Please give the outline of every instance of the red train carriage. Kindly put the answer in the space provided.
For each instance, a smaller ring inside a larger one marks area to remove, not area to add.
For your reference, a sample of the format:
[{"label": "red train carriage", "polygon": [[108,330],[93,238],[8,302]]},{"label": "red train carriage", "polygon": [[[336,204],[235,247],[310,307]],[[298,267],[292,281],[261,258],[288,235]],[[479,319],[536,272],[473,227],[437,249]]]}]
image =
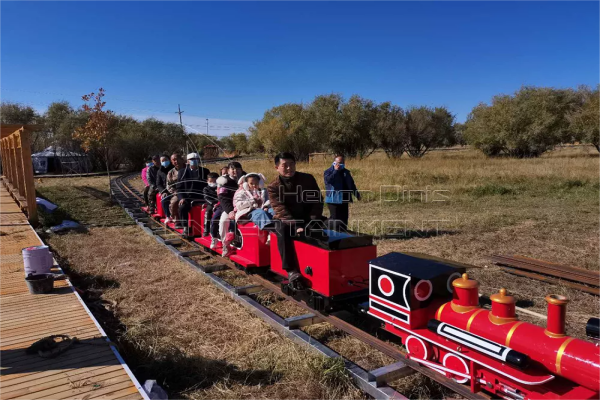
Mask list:
[{"label": "red train carriage", "polygon": [[[385,322],[385,329],[401,338],[407,349],[410,358],[461,383],[469,383],[473,392],[484,390],[507,399],[543,398],[578,399],[590,399],[599,397],[600,352],[596,344],[565,336],[564,321],[567,299],[561,296],[548,295],[548,323],[546,328],[519,321],[515,313],[515,299],[503,290],[491,297],[492,311],[480,308],[478,298],[478,283],[455,269],[436,261],[425,261],[397,253],[392,253],[370,261],[369,314]],[[588,324],[588,334],[598,336],[598,323],[596,318]]]},{"label": "red train carriage", "polygon": [[[301,291],[293,290],[287,285],[282,285],[282,289],[286,293],[304,301],[313,308],[320,311],[331,311],[335,309],[346,307],[351,304],[365,301],[368,291],[368,282],[369,260],[376,256],[377,250],[370,236],[358,235],[325,231],[330,236],[327,242],[306,238],[295,240],[294,244],[300,271],[308,289]],[[271,257],[271,271],[286,279],[287,273],[283,268],[277,245],[277,238],[275,234],[271,233],[270,253]]]},{"label": "red train carriage", "polygon": [[[259,230],[257,226],[251,222],[242,223],[238,222],[237,226],[235,251],[229,256],[230,260],[247,269],[268,267],[270,260],[269,247],[267,243],[268,236],[268,232]],[[205,247],[209,248],[212,239],[210,235],[204,235],[205,218],[205,207],[197,209],[194,207],[190,216],[190,236],[197,236],[194,240]],[[221,242],[218,247],[214,250],[217,254],[222,254]]]}]

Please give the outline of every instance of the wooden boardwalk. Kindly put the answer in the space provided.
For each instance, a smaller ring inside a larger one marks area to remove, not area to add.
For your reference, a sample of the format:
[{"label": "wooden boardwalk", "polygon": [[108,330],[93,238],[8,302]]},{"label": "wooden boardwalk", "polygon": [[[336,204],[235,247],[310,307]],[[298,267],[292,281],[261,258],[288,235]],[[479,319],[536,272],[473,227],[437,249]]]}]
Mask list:
[{"label": "wooden boardwalk", "polygon": [[[21,252],[22,248],[43,244],[4,186],[0,187],[0,399],[79,399],[83,400],[99,398],[116,399],[147,399],[147,396],[118,353],[104,338],[105,333],[89,311],[68,280],[57,280],[52,294],[30,295],[24,280],[24,267]],[[55,358],[43,358],[38,355],[27,355],[25,349],[40,338],[54,334],[65,334],[76,337],[82,341]],[[63,272],[55,265],[54,273]]]}]

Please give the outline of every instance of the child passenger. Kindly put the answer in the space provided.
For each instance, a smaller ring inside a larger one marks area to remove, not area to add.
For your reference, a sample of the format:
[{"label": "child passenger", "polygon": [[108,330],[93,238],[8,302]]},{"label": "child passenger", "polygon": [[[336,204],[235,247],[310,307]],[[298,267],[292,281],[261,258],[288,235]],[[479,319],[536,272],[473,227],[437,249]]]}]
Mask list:
[{"label": "child passenger", "polygon": [[204,198],[207,205],[205,212],[204,236],[208,236],[211,230],[211,221],[213,213],[215,207],[218,202],[217,187],[216,181],[219,177],[218,173],[212,172],[207,175],[207,181],[208,185],[203,189]]},{"label": "child passenger", "polygon": [[236,221],[242,220],[249,220],[256,224],[259,229],[262,229],[271,222],[274,214],[273,210],[270,206],[267,193],[264,187],[264,178],[263,174],[251,172],[241,177],[238,182],[240,186],[234,196],[235,217]]}]

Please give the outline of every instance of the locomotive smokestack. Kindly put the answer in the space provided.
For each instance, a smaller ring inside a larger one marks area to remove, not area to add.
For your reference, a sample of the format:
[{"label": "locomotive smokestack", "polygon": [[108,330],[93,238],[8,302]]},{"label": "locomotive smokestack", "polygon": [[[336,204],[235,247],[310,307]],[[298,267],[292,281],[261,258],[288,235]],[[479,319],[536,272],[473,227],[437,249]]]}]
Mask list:
[{"label": "locomotive smokestack", "polygon": [[492,310],[489,316],[490,321],[496,324],[502,324],[515,321],[517,318],[515,312],[516,299],[508,293],[506,289],[503,288],[496,294],[489,297],[492,302]]},{"label": "locomotive smokestack", "polygon": [[453,295],[453,299],[451,305],[453,310],[460,313],[467,312],[479,307],[478,282],[469,278],[468,274],[464,273],[461,278],[457,278],[452,283],[454,288]]},{"label": "locomotive smokestack", "polygon": [[555,337],[564,337],[566,331],[565,326],[566,306],[569,301],[566,296],[551,294],[546,296],[545,300],[548,302],[547,319],[547,327],[545,332],[548,336]]}]

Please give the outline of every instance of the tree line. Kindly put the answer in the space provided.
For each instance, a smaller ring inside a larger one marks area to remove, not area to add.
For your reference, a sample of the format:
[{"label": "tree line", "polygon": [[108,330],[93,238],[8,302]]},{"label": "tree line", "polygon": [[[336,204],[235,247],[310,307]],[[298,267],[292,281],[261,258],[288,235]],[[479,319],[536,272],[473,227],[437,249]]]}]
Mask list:
[{"label": "tree line", "polygon": [[[205,145],[215,145],[227,152],[246,152],[248,139],[244,133],[235,133],[225,137],[208,136],[197,134],[188,134],[179,124],[165,122],[152,118],[139,121],[129,116],[114,114],[108,110],[99,113],[85,105],[75,109],[68,101],[52,102],[43,113],[39,113],[31,107],[17,103],[3,102],[0,106],[0,123],[5,124],[35,124],[41,127],[32,133],[32,152],[38,152],[50,146],[60,147],[71,152],[86,152],[95,171],[115,170],[125,165],[131,169],[136,169],[143,165],[147,157],[156,154],[170,154],[175,151],[197,151],[201,153]],[[89,136],[81,134],[94,119],[94,115],[105,115],[105,131],[101,139],[89,140]]]},{"label": "tree line", "polygon": [[377,104],[371,100],[355,95],[346,100],[338,94],[318,95],[310,104],[291,103],[280,105],[266,111],[262,119],[253,123],[248,140],[249,151],[273,154],[282,151],[292,152],[299,160],[307,160],[310,153],[328,151],[344,154],[348,157],[366,157],[377,149],[383,149],[389,157],[399,157],[405,152],[412,157],[420,157],[434,147],[451,146],[459,142],[455,128],[455,118],[446,107],[413,106],[404,109],[389,102]]},{"label": "tree line", "polygon": [[0,121],[4,124],[38,124],[42,128],[34,132],[32,140],[33,151],[39,151],[53,144],[75,153],[86,149],[95,170],[115,169],[125,164],[134,169],[139,167],[149,155],[182,151],[202,151],[206,145],[215,145],[225,152],[242,154],[259,153],[272,155],[284,151],[291,152],[300,160],[307,160],[310,153],[323,152],[343,153],[348,157],[368,157],[375,149],[381,149],[391,158],[398,158],[405,154],[411,157],[421,157],[433,148],[469,144],[490,156],[536,157],[560,144],[580,142],[594,145],[600,151],[599,128],[600,112],[599,89],[585,86],[564,89],[523,86],[512,95],[495,95],[489,104],[481,103],[473,108],[464,124],[457,123],[454,116],[446,107],[414,106],[403,108],[390,102],[377,103],[356,95],[346,99],[337,94],[318,95],[309,103],[288,103],[268,109],[261,119],[254,122],[248,133],[236,133],[223,137],[187,133],[180,125],[151,118],[141,121],[125,115],[107,114],[103,146],[85,145],[85,138],[76,134],[89,124],[92,113],[86,106],[75,108],[66,101],[52,102],[43,114],[39,114],[32,107],[3,101],[0,111]]}]

